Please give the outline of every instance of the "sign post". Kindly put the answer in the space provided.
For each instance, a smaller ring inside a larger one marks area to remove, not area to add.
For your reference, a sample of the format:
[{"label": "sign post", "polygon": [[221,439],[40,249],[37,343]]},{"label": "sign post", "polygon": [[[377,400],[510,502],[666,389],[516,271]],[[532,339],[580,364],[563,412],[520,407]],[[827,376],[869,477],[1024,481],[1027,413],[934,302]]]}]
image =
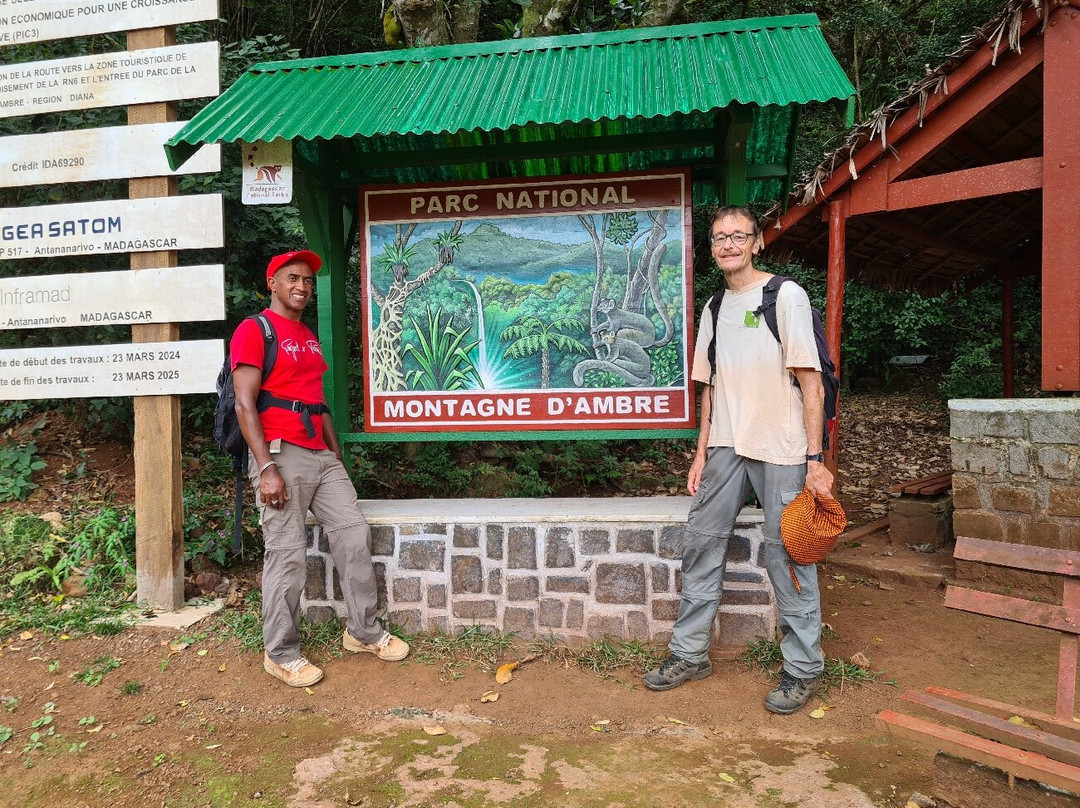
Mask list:
[{"label": "sign post", "polygon": [[[154,608],[174,611],[184,604],[183,516],[180,429],[180,398],[174,395],[138,396],[134,400],[135,431],[134,436],[136,531],[136,575],[137,601]],[[129,179],[129,198],[135,199],[178,196],[177,178],[169,176]],[[171,122],[176,120],[175,102],[158,102],[128,106],[128,125]],[[175,26],[128,31],[127,38],[128,51],[175,46]],[[132,343],[170,342],[179,340],[178,323],[132,325]],[[131,253],[130,265],[133,270],[177,266],[177,251]]]}]

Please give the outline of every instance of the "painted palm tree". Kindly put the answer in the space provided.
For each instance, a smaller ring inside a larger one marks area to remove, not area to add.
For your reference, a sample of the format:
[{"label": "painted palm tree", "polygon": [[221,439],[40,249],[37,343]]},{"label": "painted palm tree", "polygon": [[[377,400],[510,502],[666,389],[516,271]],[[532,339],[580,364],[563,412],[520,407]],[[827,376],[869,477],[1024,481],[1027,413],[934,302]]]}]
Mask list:
[{"label": "painted palm tree", "polygon": [[[453,250],[461,244],[458,240],[448,254],[440,246],[438,258],[434,264],[414,278],[410,279],[410,263],[415,257],[416,246],[409,246],[409,241],[415,228],[414,224],[399,227],[394,243],[386,245],[378,263],[394,277],[385,294],[378,289],[374,282],[370,283],[371,298],[380,311],[379,324],[372,333],[371,366],[373,389],[382,392],[403,391],[407,389],[407,382],[403,368],[402,336],[404,311],[408,296],[423,286],[447,265],[444,257],[453,258]],[[442,235],[451,240],[457,238],[463,221],[457,220],[451,229]]]},{"label": "painted palm tree", "polygon": [[545,322],[535,315],[530,314],[521,318],[503,331],[500,337],[503,341],[512,341],[504,353],[504,358],[522,358],[539,352],[541,356],[541,389],[550,388],[551,374],[551,354],[553,350],[575,353],[589,353],[590,349],[568,333],[584,331],[584,324],[576,318],[564,317],[549,323]]}]

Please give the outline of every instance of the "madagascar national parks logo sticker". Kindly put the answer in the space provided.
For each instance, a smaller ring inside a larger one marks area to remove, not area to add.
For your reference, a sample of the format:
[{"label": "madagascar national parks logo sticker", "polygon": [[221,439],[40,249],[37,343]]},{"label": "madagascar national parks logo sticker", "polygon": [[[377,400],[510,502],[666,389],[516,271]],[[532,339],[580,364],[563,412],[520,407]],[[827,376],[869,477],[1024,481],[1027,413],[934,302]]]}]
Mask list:
[{"label": "madagascar national parks logo sticker", "polygon": [[243,143],[243,181],[242,202],[248,205],[286,204],[292,201],[292,142],[281,138],[269,142]]}]

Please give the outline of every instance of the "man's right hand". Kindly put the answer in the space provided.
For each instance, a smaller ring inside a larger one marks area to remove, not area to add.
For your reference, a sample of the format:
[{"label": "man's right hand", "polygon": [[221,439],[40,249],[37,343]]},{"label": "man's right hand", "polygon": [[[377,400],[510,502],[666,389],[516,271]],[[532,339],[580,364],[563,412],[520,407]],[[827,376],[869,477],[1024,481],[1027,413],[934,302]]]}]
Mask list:
[{"label": "man's right hand", "polygon": [[694,458],[688,473],[687,486],[690,495],[695,496],[700,485],[701,477],[705,467],[706,457],[701,453],[697,453]]},{"label": "man's right hand", "polygon": [[259,497],[263,504],[279,510],[283,509],[289,497],[285,481],[275,465],[271,465],[260,475],[259,490]]}]

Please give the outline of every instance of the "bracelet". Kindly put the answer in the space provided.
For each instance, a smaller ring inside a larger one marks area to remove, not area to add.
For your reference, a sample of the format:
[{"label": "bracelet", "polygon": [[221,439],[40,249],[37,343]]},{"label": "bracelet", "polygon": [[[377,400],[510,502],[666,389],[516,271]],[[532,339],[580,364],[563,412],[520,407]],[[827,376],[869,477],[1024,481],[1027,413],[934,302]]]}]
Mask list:
[{"label": "bracelet", "polygon": [[260,476],[265,470],[271,466],[277,467],[277,463],[273,460],[270,460],[262,466],[259,470]]}]

